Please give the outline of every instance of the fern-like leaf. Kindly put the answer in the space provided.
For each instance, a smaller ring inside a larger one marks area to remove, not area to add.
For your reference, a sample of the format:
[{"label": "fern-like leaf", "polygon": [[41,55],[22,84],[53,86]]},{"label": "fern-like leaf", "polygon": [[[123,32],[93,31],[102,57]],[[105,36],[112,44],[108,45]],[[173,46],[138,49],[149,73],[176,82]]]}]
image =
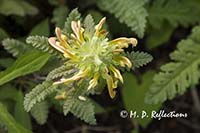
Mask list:
[{"label": "fern-like leaf", "polygon": [[74,99],[74,103],[70,110],[70,112],[74,114],[74,115],[82,120],[83,120],[88,123],[94,125],[92,124],[96,124],[95,114],[94,109],[94,107],[91,101],[90,102],[88,98],[86,101],[79,100],[78,98],[76,99]]},{"label": "fern-like leaf", "polygon": [[81,14],[79,13],[77,8],[76,8],[70,12],[69,16],[66,20],[63,30],[63,31],[66,35],[70,35],[72,33],[71,24],[72,21],[76,21],[80,20],[81,16]]},{"label": "fern-like leaf", "polygon": [[4,46],[4,50],[5,49],[15,57],[19,56],[30,50],[31,48],[30,46],[22,42],[15,39],[6,39],[2,41],[2,45]]},{"label": "fern-like leaf", "polygon": [[41,101],[43,102],[40,102],[36,104],[35,105],[31,110],[31,114],[37,122],[38,124],[42,125],[46,123],[48,116],[48,103],[45,101]]},{"label": "fern-like leaf", "polygon": [[90,35],[94,35],[93,34],[95,31],[94,26],[95,28],[95,25],[93,17],[92,17],[90,14],[86,16],[84,20],[85,33]]},{"label": "fern-like leaf", "polygon": [[[86,87],[87,83],[83,82],[77,86],[75,86],[69,89],[66,93],[67,95],[63,105],[63,111],[66,116],[69,112],[70,112],[80,119],[85,121],[86,122],[90,124],[96,124],[96,122],[94,108],[92,101],[88,98],[87,97],[83,97],[81,96],[90,95],[88,94],[89,92],[85,89],[85,85]],[[74,89],[75,88],[77,89]]]},{"label": "fern-like leaf", "polygon": [[64,115],[67,115],[71,109],[74,104],[74,102],[75,102],[71,96],[70,96],[64,101],[63,105],[63,109]]},{"label": "fern-like leaf", "polygon": [[98,0],[98,6],[103,10],[105,10],[111,13],[112,14],[114,14],[116,18],[118,18],[121,23],[125,23],[127,26],[131,27],[132,30],[136,32],[139,37],[143,37],[144,33],[145,30],[147,13],[144,7],[143,7],[145,3],[145,0]]},{"label": "fern-like leaf", "polygon": [[55,80],[53,79],[61,78],[61,77],[70,75],[75,72],[77,71],[74,69],[73,70],[71,66],[68,66],[64,64],[65,65],[59,66],[61,67],[56,68],[49,73],[46,79],[48,81]]},{"label": "fern-like leaf", "polygon": [[200,22],[200,18],[195,16],[199,16],[200,15],[200,11],[199,4],[197,1],[193,0],[155,0],[149,8],[149,20],[151,25],[156,28],[160,28],[164,21],[168,21],[170,24],[176,27],[178,25],[187,26],[191,24],[193,24],[197,22]]},{"label": "fern-like leaf", "polygon": [[192,35],[188,37],[189,38],[178,43],[177,50],[174,51],[170,56],[170,57],[173,61],[164,65],[161,67],[161,71],[157,74],[156,74],[154,78],[154,82],[150,88],[150,89],[147,95],[146,100],[147,102],[152,103],[164,102],[165,100],[174,98],[177,94],[183,94],[186,90],[188,87],[193,86],[197,84],[200,78],[200,73],[199,69],[200,61],[200,26],[199,26],[195,28],[194,27]]},{"label": "fern-like leaf", "polygon": [[142,67],[143,66],[147,64],[153,60],[153,58],[150,54],[143,52],[135,51],[137,52],[132,51],[131,53],[127,53],[127,57],[129,58],[133,65],[133,69],[136,68]]},{"label": "fern-like leaf", "polygon": [[48,40],[48,38],[43,36],[39,36],[35,35],[37,36],[29,36],[26,40],[27,43],[30,44],[37,49],[41,51],[56,55],[60,57],[58,52],[53,48],[49,45]]},{"label": "fern-like leaf", "polygon": [[51,94],[55,91],[57,87],[56,85],[52,85],[52,82],[48,81],[44,82],[43,83],[38,85],[29,93],[25,95],[24,103],[24,107],[27,112],[29,112],[35,104],[44,100],[47,96]]}]

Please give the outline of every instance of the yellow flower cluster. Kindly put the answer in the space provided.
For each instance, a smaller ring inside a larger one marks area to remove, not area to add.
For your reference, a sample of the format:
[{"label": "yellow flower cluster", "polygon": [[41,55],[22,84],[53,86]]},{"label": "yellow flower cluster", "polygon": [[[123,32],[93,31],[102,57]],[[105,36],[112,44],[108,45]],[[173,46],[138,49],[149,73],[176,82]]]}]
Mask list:
[{"label": "yellow flower cluster", "polygon": [[53,84],[63,84],[61,83],[67,84],[84,79],[84,78],[89,79],[89,84],[87,89],[89,90],[93,88],[98,85],[99,78],[106,80],[107,85],[110,97],[114,98],[116,94],[115,88],[117,88],[118,81],[121,81],[123,84],[123,78],[120,72],[117,68],[118,66],[124,67],[126,66],[130,68],[132,64],[128,58],[123,55],[124,51],[123,48],[127,48],[130,43],[132,46],[136,46],[137,42],[136,38],[130,38],[122,37],[109,41],[106,37],[108,32],[101,28],[105,22],[106,18],[103,18],[94,28],[94,32],[89,34],[85,32],[85,29],[81,26],[81,22],[79,21],[76,22],[74,21],[71,22],[71,26],[73,33],[69,36],[64,35],[59,27],[55,28],[56,37],[50,37],[48,41],[49,41],[50,45],[63,54],[64,57],[68,59],[67,63],[71,64],[79,70],[79,71],[69,78],[63,78]]}]

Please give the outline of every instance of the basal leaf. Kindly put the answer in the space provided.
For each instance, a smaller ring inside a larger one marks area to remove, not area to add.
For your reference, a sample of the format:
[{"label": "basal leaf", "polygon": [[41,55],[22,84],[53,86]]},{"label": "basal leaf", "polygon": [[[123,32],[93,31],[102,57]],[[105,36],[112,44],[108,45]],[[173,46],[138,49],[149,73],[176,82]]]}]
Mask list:
[{"label": "basal leaf", "polygon": [[15,121],[15,120],[9,113],[5,107],[1,102],[0,104],[0,119],[3,124],[7,127],[9,133],[30,133],[32,132],[28,130],[23,127]]},{"label": "basal leaf", "polygon": [[22,92],[21,91],[17,91],[16,96],[15,94],[16,100],[16,102],[14,112],[14,116],[17,122],[18,122],[22,125],[27,129],[31,130],[32,129],[31,120],[29,114],[26,112],[25,111],[23,107],[23,97],[24,97]]},{"label": "basal leaf", "polygon": [[49,26],[48,19],[46,19],[42,21],[34,27],[31,31],[29,35],[31,36],[36,35],[43,36],[47,36],[48,38],[49,34]]},{"label": "basal leaf", "polygon": [[25,16],[26,14],[33,15],[38,13],[38,9],[35,7],[31,5],[27,2],[22,0],[1,0],[0,3],[1,1],[0,6],[0,13],[7,16],[10,15],[12,15]]},{"label": "basal leaf", "polygon": [[10,67],[4,71],[2,72],[0,72],[0,85],[4,84],[20,76],[26,75],[38,70],[47,62],[50,56],[49,54],[45,54],[37,51],[32,51],[25,54],[16,60],[14,64]]},{"label": "basal leaf", "polygon": [[[141,84],[140,82],[139,84],[137,79],[134,75],[130,73],[126,73],[123,75],[124,79],[123,90],[122,89],[123,99],[124,103],[127,110],[130,111],[132,110],[134,112],[135,110],[140,117],[136,118],[138,117],[135,118],[137,122],[145,128],[151,121],[152,120],[150,116],[151,115],[151,111],[157,111],[161,106],[161,104],[154,105],[150,105],[145,103],[145,96],[148,90],[149,86],[152,82],[152,78],[151,77],[156,73],[152,71],[149,71],[142,75]],[[141,116],[142,111],[146,111],[149,116],[142,119]]]}]

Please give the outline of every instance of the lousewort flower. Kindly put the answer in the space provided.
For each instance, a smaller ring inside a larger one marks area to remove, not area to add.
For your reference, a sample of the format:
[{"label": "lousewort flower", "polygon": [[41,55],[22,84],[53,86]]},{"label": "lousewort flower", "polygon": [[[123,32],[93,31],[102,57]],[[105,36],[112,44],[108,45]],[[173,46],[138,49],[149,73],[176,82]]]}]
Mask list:
[{"label": "lousewort flower", "polygon": [[132,64],[128,58],[124,56],[124,52],[123,48],[127,48],[130,43],[132,46],[136,46],[137,42],[136,38],[130,38],[122,37],[109,41],[106,36],[108,32],[101,27],[105,22],[106,18],[103,18],[94,28],[94,32],[85,32],[85,29],[81,25],[80,21],[74,22],[76,21],[71,21],[71,27],[73,32],[70,36],[64,35],[58,26],[55,30],[56,37],[52,37],[48,40],[51,46],[63,54],[64,57],[67,58],[67,63],[72,65],[79,71],[69,78],[63,78],[53,84],[68,84],[85,78],[89,79],[89,84],[87,88],[85,88],[89,90],[97,86],[100,78],[106,80],[107,85],[110,97],[114,98],[116,94],[115,88],[116,89],[119,80],[123,84],[123,78],[120,72],[117,68],[126,66],[130,68]]}]

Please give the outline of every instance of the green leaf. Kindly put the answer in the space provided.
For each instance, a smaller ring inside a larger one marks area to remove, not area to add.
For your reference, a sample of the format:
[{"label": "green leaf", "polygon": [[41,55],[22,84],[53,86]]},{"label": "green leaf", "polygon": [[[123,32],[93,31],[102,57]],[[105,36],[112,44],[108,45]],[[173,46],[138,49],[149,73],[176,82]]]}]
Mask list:
[{"label": "green leaf", "polygon": [[[92,29],[92,25],[93,25],[93,29],[94,29],[96,23],[97,25],[104,16],[103,17],[103,13],[102,15],[99,11],[93,10],[88,10],[87,15],[88,13],[90,17],[91,14],[92,19],[90,19],[91,22],[87,22],[88,23],[89,23],[91,24],[88,24],[87,28],[88,27],[91,27]],[[102,29],[106,29],[104,30],[109,31],[110,30],[107,23],[104,23]],[[109,36],[107,37],[112,38],[112,35],[110,34],[107,35]],[[86,17],[84,21],[85,21],[84,23],[86,23],[86,19]],[[85,26],[87,25],[86,24],[84,24]],[[92,23],[93,23],[95,24],[93,24]]]},{"label": "green leaf", "polygon": [[[142,111],[146,111],[148,113],[146,114],[151,114],[151,111],[157,111],[161,106],[161,104],[153,105],[146,104],[144,101],[146,92],[148,91],[149,85],[151,85],[152,81],[152,76],[156,73],[152,71],[147,71],[141,78],[142,82],[140,83],[138,83],[138,81],[136,77],[132,74],[130,73],[126,73],[123,75],[124,79],[123,89],[122,91],[123,99],[126,109],[130,111],[132,110],[133,112],[136,111],[138,115],[142,116],[141,115]],[[143,127],[145,128],[151,121],[153,119],[150,117],[146,117],[142,119],[140,116],[139,118],[135,118],[138,123]]]},{"label": "green leaf", "polygon": [[86,97],[83,98],[85,99],[80,99],[80,96],[84,93],[85,93],[82,87],[86,86],[85,85],[85,83],[79,86],[76,86],[76,90],[74,91],[68,91],[67,94],[68,94],[66,98],[63,103],[63,111],[66,116],[70,111],[74,116],[75,116],[88,123],[94,125],[92,124],[96,124],[95,114],[93,102],[88,98]]},{"label": "green leaf", "polygon": [[64,102],[63,105],[63,109],[64,115],[67,115],[70,111],[72,107],[73,106],[75,101],[72,97],[68,97]]},{"label": "green leaf", "polygon": [[39,36],[35,35],[37,36],[30,36],[26,39],[26,43],[30,44],[35,48],[41,51],[46,52],[51,54],[56,55],[59,57],[60,57],[58,51],[53,48],[52,48],[48,42],[48,38],[43,36]]},{"label": "green leaf", "polygon": [[25,16],[26,14],[30,15],[34,15],[38,13],[38,9],[37,8],[22,0],[1,0],[0,3],[0,13],[7,16],[12,15]]},{"label": "green leaf", "polygon": [[154,81],[150,88],[150,89],[146,97],[146,102],[151,103],[153,103],[164,102],[165,100],[174,98],[177,94],[183,94],[186,90],[188,87],[193,86],[199,83],[200,75],[199,67],[200,63],[200,26],[196,26],[193,30],[191,35],[185,40],[180,41],[177,46],[176,50],[170,54],[170,57],[172,61],[162,66],[161,67],[161,71],[157,74],[154,77]]},{"label": "green leaf", "polygon": [[34,36],[33,35],[45,36],[49,36],[49,26],[48,19],[46,19],[42,21],[38,24],[31,30],[30,35]]},{"label": "green leaf", "polygon": [[[104,17],[103,14],[102,15],[99,11],[93,10],[88,10],[87,14],[90,14],[92,17],[95,24],[97,23]],[[102,25],[105,26],[105,25],[106,24]]]},{"label": "green leaf", "polygon": [[95,25],[93,17],[89,14],[90,15],[87,15],[84,21],[85,34],[89,35],[93,35],[95,31],[94,26],[95,28]]},{"label": "green leaf", "polygon": [[32,132],[26,129],[16,122],[12,116],[10,115],[5,107],[1,102],[0,104],[0,119],[2,122],[7,128],[9,133],[30,133]]},{"label": "green leaf", "polygon": [[163,26],[162,27],[158,29],[150,28],[147,38],[146,43],[147,47],[150,49],[154,48],[163,44],[167,42],[170,38],[175,28],[175,27],[172,26],[168,24],[163,24]]},{"label": "green leaf", "polygon": [[133,51],[131,53],[127,53],[127,57],[129,58],[133,65],[133,69],[141,67],[147,64],[153,60],[153,58],[150,54],[142,52],[136,51],[137,52]]},{"label": "green leaf", "polygon": [[25,76],[23,75],[29,74],[38,70],[47,62],[50,56],[49,54],[45,54],[37,51],[32,51],[30,52],[29,52],[17,59],[13,65],[4,71],[2,72],[0,72],[0,85],[4,84],[9,81],[14,79],[20,76]]},{"label": "green leaf", "polygon": [[71,24],[72,21],[76,21],[80,20],[81,16],[81,14],[79,13],[77,8],[74,9],[70,12],[69,16],[66,20],[63,30],[64,33],[68,35],[70,35],[72,33]]},{"label": "green leaf", "polygon": [[60,61],[60,59],[55,57],[56,56],[51,56],[51,57],[48,61],[38,72],[39,74],[44,75],[48,75],[48,73],[57,67],[58,67],[63,63],[61,59]]},{"label": "green leaf", "polygon": [[45,101],[41,101],[43,102],[40,102],[36,104],[35,105],[31,110],[31,114],[37,122],[38,124],[42,125],[46,123],[48,116],[48,103]]},{"label": "green leaf", "polygon": [[1,67],[7,68],[13,64],[14,60],[15,59],[9,58],[1,58],[0,61],[0,66],[3,66]]},{"label": "green leaf", "polygon": [[75,72],[77,71],[73,69],[71,69],[71,66],[68,66],[65,64],[59,67],[54,69],[50,72],[49,73],[47,76],[46,80],[49,81],[54,80],[60,78],[62,78],[64,76],[70,75]]},{"label": "green leaf", "polygon": [[101,105],[94,101],[95,100],[90,99],[92,103],[94,106],[95,113],[98,114],[105,113],[106,111]]},{"label": "green leaf", "polygon": [[66,18],[69,11],[69,9],[65,6],[62,5],[54,9],[53,13],[53,17],[51,21],[51,22],[55,23],[55,25],[61,28],[63,28],[65,23]]},{"label": "green leaf", "polygon": [[16,98],[15,110],[14,111],[14,116],[17,122],[18,122],[22,125],[27,129],[31,130],[32,128],[31,124],[31,120],[29,114],[26,112],[25,111],[23,107],[23,99],[24,97],[22,92],[20,91],[19,90],[15,96]]},{"label": "green leaf", "polygon": [[145,7],[144,9],[145,0],[98,0],[98,6],[103,10],[110,12],[110,13],[115,15],[116,19],[117,17],[121,23],[124,23],[134,31],[138,36],[138,37],[142,38],[144,35],[146,25],[146,21],[147,13]]},{"label": "green leaf", "polygon": [[0,98],[1,102],[3,100],[9,100],[7,99],[12,100],[16,102],[17,100],[16,96],[18,92],[15,87],[14,87],[10,84],[6,84],[2,86],[0,86]]},{"label": "green leaf", "polygon": [[[195,16],[199,16],[200,14],[200,10],[199,5],[200,5],[199,1],[193,0],[154,0],[153,2],[152,0],[152,4],[149,8],[149,21],[152,26],[158,29],[160,29],[160,28],[164,22],[164,21],[168,21],[172,26],[177,27],[178,25],[187,26],[193,24],[197,23],[195,22],[200,22],[200,18]],[[174,7],[175,6],[177,7]]]},{"label": "green leaf", "polygon": [[25,95],[24,102],[24,107],[27,112],[29,112],[35,104],[40,102],[44,100],[47,96],[53,93],[57,89],[57,85],[53,85],[52,82],[48,81],[47,81],[43,82],[44,83],[38,85],[29,93]]},{"label": "green leaf", "polygon": [[20,0],[20,2],[19,2],[21,6],[22,6],[25,13],[25,14],[30,15],[35,15],[39,12],[37,8],[35,6],[31,5],[27,2]]},{"label": "green leaf", "polygon": [[2,41],[2,45],[4,46],[4,50],[5,49],[15,57],[19,56],[32,49],[31,48],[29,45],[28,45],[18,40],[14,39],[6,39]]},{"label": "green leaf", "polygon": [[74,115],[82,120],[83,120],[88,123],[92,125],[96,124],[95,114],[94,109],[94,107],[91,101],[88,98],[86,101],[82,101],[77,98],[78,99],[74,99],[74,103],[71,108],[70,111]]}]

